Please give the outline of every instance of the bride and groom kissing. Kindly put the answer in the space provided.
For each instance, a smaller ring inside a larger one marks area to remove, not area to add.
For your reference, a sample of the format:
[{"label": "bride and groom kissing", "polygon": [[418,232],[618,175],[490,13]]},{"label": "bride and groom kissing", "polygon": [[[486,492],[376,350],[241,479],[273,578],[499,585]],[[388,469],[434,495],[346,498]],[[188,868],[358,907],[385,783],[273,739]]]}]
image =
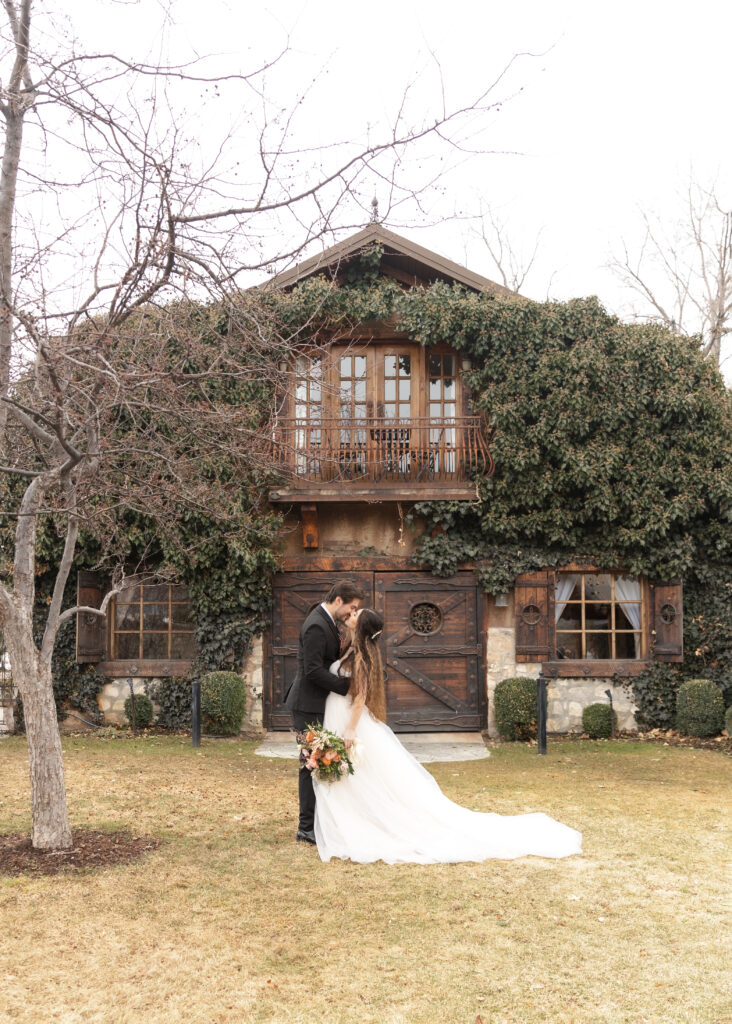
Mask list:
[{"label": "bride and groom kissing", "polygon": [[322,782],[302,763],[299,772],[299,819],[296,840],[316,845],[322,861],[334,857],[364,863],[382,860],[388,863],[441,863],[515,858],[530,855],[558,858],[581,853],[581,834],[541,813],[507,816],[470,810],[452,802],[441,791],[433,777],[410,755],[386,723],[386,688],[379,641],[385,623],[376,610],[361,607],[365,594],[353,580],[341,580],[333,585],[322,602],[309,612],[300,631],[296,675],[284,698],[297,733],[309,726],[322,727],[341,736],[348,748],[357,740],[359,755],[355,773],[332,783]]}]

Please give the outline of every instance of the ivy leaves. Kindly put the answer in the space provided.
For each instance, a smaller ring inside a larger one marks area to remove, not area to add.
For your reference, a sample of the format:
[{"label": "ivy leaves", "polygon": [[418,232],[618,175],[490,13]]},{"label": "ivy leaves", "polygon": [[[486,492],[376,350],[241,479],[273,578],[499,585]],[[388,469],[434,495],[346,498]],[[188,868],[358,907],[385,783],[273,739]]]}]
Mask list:
[{"label": "ivy leaves", "polygon": [[379,253],[376,249],[354,265],[338,287],[323,278],[311,278],[278,301],[282,318],[328,333],[344,323],[393,317],[408,337],[424,345],[448,342],[471,359],[472,368],[466,375],[475,404],[490,425],[496,475],[479,481],[479,503],[420,503],[412,513],[426,524],[417,555],[421,563],[440,575],[449,575],[464,561],[480,562],[484,585],[505,589],[505,581],[526,570],[529,549],[546,565],[581,554],[607,568],[623,564],[632,572],[670,578],[687,573],[697,561],[732,559],[732,423],[730,399],[715,368],[703,359],[695,342],[655,325],[628,325],[609,315],[595,298],[545,303],[475,292],[441,282],[426,288],[403,290],[392,280],[375,276]]},{"label": "ivy leaves", "polygon": [[[473,548],[479,534],[485,547],[511,545],[565,550],[571,556],[582,550],[601,563],[624,562],[636,572],[667,576],[683,574],[702,552],[716,525],[729,520],[732,497],[729,486],[732,451],[729,404],[718,375],[689,342],[659,328],[627,326],[607,315],[595,299],[535,306],[530,315],[511,299],[482,300],[482,325],[479,330],[475,312],[477,297],[465,316],[476,343],[461,332],[473,359],[474,403],[489,416],[494,432],[491,445],[497,467],[494,478],[481,484],[481,508],[474,511],[468,530]],[[429,538],[420,549],[431,565],[437,546]],[[436,507],[428,518],[428,528],[440,522],[441,512]],[[485,339],[495,333],[499,339],[496,348],[488,353]],[[512,307],[511,348],[507,344],[507,316]],[[714,546],[722,540],[716,530]]]}]

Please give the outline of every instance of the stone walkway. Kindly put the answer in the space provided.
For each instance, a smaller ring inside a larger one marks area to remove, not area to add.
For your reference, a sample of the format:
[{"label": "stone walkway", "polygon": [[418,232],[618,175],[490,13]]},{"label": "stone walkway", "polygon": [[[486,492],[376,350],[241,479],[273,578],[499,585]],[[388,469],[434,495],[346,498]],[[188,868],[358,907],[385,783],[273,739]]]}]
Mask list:
[{"label": "stone walkway", "polygon": [[[480,733],[452,733],[414,734],[400,733],[399,739],[407,750],[421,763],[442,762],[454,762],[488,758],[490,754]],[[297,751],[294,732],[272,732],[267,734],[255,753],[264,757],[297,758]]]}]

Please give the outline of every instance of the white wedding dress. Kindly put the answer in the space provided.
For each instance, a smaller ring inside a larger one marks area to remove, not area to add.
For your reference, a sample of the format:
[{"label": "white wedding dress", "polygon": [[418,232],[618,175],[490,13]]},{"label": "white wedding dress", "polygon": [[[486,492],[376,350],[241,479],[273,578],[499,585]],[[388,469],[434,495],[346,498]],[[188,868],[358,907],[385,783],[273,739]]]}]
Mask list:
[{"label": "white wedding dress", "polygon": [[[432,863],[478,861],[494,858],[509,859],[529,855],[558,858],[581,853],[581,834],[541,813],[506,816],[471,811],[447,799],[432,776],[405,749],[390,728],[364,709],[356,726],[357,752],[354,774],[329,783],[313,778],[316,795],[315,832],[320,859],[327,861],[334,857],[362,863],[382,860],[388,863]],[[323,726],[342,737],[351,715],[351,699],[331,692],[327,699]]]}]

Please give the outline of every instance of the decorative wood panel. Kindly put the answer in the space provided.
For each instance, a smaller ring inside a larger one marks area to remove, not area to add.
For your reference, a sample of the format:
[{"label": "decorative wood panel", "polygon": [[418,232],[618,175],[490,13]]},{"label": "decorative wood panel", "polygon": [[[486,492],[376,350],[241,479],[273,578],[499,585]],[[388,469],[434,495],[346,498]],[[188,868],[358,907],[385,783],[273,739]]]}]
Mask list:
[{"label": "decorative wood panel", "polygon": [[372,605],[373,574],[361,572],[334,573],[330,572],[292,572],[275,575],[273,583],[273,604],[268,671],[265,678],[264,695],[264,721],[267,728],[275,730],[291,728],[291,717],[284,704],[284,695],[296,673],[299,636],[303,621],[312,608],[322,601],[333,583],[340,577],[354,580],[363,588],[366,595],[366,604]]},{"label": "decorative wood panel", "polygon": [[303,535],[303,548],[308,549],[317,549],[319,544],[319,537],[317,505],[313,504],[303,504],[301,507],[301,516]]},{"label": "decorative wood panel", "polygon": [[376,607],[386,618],[381,650],[387,672],[387,702],[388,722],[395,731],[477,731],[485,725],[484,689],[481,668],[482,643],[479,631],[479,596],[472,573],[459,573],[448,579],[440,579],[423,572],[382,573],[376,573]]},{"label": "decorative wood panel", "polygon": [[683,660],[683,614],[682,587],[679,579],[666,583],[657,582],[648,584],[651,597],[651,642],[652,655],[655,660],[667,662],[679,662]]},{"label": "decorative wood panel", "polygon": [[519,576],[515,584],[516,662],[538,662],[553,658],[554,654],[554,600],[555,580],[554,571],[540,571]]},{"label": "decorative wood panel", "polygon": [[[106,655],[106,617],[86,612],[78,612],[77,617],[77,631],[76,660],[83,663],[102,661]],[[80,569],[77,578],[77,605],[83,607],[100,608],[102,603],[104,584],[100,573]]]}]

